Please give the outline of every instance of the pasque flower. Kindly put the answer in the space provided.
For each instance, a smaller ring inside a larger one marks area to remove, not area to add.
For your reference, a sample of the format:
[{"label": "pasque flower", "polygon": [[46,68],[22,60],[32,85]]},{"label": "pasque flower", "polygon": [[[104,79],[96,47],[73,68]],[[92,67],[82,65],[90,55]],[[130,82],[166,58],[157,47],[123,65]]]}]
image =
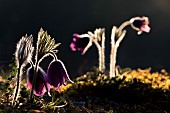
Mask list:
[{"label": "pasque flower", "polygon": [[84,50],[87,46],[90,42],[91,44],[90,38],[89,40],[88,36],[84,35],[86,36],[80,35],[75,33],[74,35],[73,33],[73,41],[70,45],[70,47],[72,50],[73,51],[81,51],[83,55],[85,53]]},{"label": "pasque flower", "polygon": [[[42,81],[38,81],[37,78],[39,77],[43,77],[38,74],[39,70],[39,65],[42,60],[46,57],[52,54],[54,55],[57,51],[58,50],[54,50],[61,44],[59,43],[56,44],[54,38],[51,38],[51,36],[41,28],[38,34],[37,46],[36,48],[35,57],[35,61],[33,70],[34,70],[33,74],[34,76],[32,78],[32,83],[31,81],[32,85],[30,86],[32,86],[31,90],[30,99],[34,98],[33,97],[33,94],[40,95],[40,96],[43,95],[44,91],[42,88],[43,84],[43,82]],[[44,80],[44,83],[47,82],[44,78],[41,80]],[[39,89],[34,89],[37,87]],[[38,91],[40,88],[40,92]],[[47,87],[46,89],[48,89]],[[41,72],[41,69],[40,70]],[[36,92],[37,91],[39,92]]]},{"label": "pasque flower", "polygon": [[[43,69],[39,67],[38,69],[37,78],[35,82],[35,86],[33,90],[33,93],[37,96],[43,96],[45,92],[48,92],[48,95],[50,95],[49,90],[50,92],[50,87],[51,85],[55,87],[55,90],[59,91],[58,90],[61,85],[65,85],[65,81],[67,80],[73,83],[74,82],[70,79],[65,67],[61,60],[54,60],[56,61],[52,61],[49,65],[47,72],[47,75],[43,70]],[[31,66],[32,67],[28,68],[27,73],[27,83],[29,88],[32,89],[32,84],[34,73],[34,68]]]},{"label": "pasque flower", "polygon": [[70,45],[70,47],[72,50],[73,51],[78,51],[76,50],[83,52],[80,54],[84,55],[88,49],[92,46],[93,42],[95,44],[98,50],[99,66],[99,71],[104,72],[105,68],[105,46],[104,48],[105,44],[105,31],[104,33],[105,29],[103,28],[98,28],[97,30],[96,28],[93,34],[91,31],[86,32],[88,33],[82,34],[80,35],[75,33],[74,35],[73,33],[73,41]]},{"label": "pasque flower", "polygon": [[54,60],[56,61],[52,61],[49,65],[47,72],[47,79],[50,85],[54,86],[55,88],[55,90],[59,91],[58,90],[61,85],[65,85],[65,81],[67,80],[71,82],[72,83],[74,82],[70,79],[65,67],[62,61],[58,60]]},{"label": "pasque flower", "polygon": [[149,25],[149,21],[148,17],[137,17],[133,18],[130,20],[132,28],[138,31],[138,34],[141,34],[143,32],[148,32],[146,33],[150,32],[150,27],[147,25]]},{"label": "pasque flower", "polygon": [[[43,69],[39,67],[38,69],[37,78],[35,82],[36,82],[35,86],[33,90],[33,93],[37,96],[43,96],[45,92],[48,92],[49,96],[50,94],[49,93],[50,89],[50,85],[47,81],[47,75],[43,70]],[[29,88],[32,89],[32,85],[34,73],[34,68],[31,66],[32,67],[28,68],[27,73],[27,83]]]},{"label": "pasque flower", "polygon": [[17,99],[18,99],[18,95],[20,91],[20,89],[22,74],[23,68],[29,63],[31,62],[32,55],[34,48],[32,45],[33,40],[32,35],[29,36],[25,35],[27,36],[23,36],[17,44],[15,54],[15,60],[17,68],[17,70],[16,81],[17,79],[16,84],[14,91],[12,103],[14,105]]},{"label": "pasque flower", "polygon": [[[54,38],[51,38],[50,35],[41,28],[38,34],[37,47],[36,46],[35,57],[35,62],[30,62],[31,66],[31,67],[27,69],[27,82],[28,86],[31,90],[30,99],[34,98],[33,97],[33,94],[37,96],[42,96],[47,92],[50,97],[50,88],[52,84],[54,86],[57,91],[61,85],[65,84],[65,81],[68,80],[72,82],[69,77],[65,68],[64,64],[59,60],[57,60],[56,52],[57,52],[56,48],[61,44],[59,43],[56,44]],[[40,62],[46,57],[49,57],[47,56],[52,56],[54,60],[54,61],[51,62],[47,71],[48,75],[40,66]]]},{"label": "pasque flower", "polygon": [[18,68],[22,66],[22,67],[24,66],[31,61],[32,55],[34,48],[32,44],[33,40],[33,38],[31,34],[28,38],[27,34],[24,38],[24,35],[17,44],[16,49],[15,56],[16,64]]},{"label": "pasque flower", "polygon": [[[118,71],[115,70],[117,70],[116,67],[116,62],[117,50],[124,37],[126,33],[126,30],[124,30],[125,27],[129,25],[131,25],[132,28],[137,31],[137,32],[139,36],[142,32],[146,32],[149,33],[150,31],[150,27],[147,25],[149,25],[149,21],[148,17],[142,16],[144,17],[136,17],[132,18],[129,20],[122,23],[118,28],[115,26],[113,26],[111,38],[111,46],[110,61],[110,75],[108,76],[113,77],[117,75],[118,75]],[[117,40],[114,39],[117,38]]]}]

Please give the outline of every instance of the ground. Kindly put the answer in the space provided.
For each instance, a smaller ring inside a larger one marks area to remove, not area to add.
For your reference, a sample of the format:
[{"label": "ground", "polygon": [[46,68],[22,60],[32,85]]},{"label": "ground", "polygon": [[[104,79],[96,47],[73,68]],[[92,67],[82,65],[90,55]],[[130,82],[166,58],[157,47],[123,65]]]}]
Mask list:
[{"label": "ground", "polygon": [[170,84],[170,78],[168,73],[164,69],[160,72],[151,72],[151,68],[145,69],[144,70],[140,69],[132,70],[129,68],[119,70],[120,75],[112,78],[108,77],[108,75],[98,72],[97,68],[93,68],[93,69],[85,74],[78,77],[74,79],[74,83],[69,83],[65,86],[60,87],[60,91],[55,91],[54,88],[51,88],[52,97],[47,96],[46,94],[42,97],[34,97],[33,102],[28,99],[30,91],[27,87],[24,78],[22,84],[20,96],[17,106],[11,106],[11,98],[15,80],[14,76],[10,72],[8,77],[2,77],[0,81],[0,93],[1,91],[0,100],[0,112],[7,113],[5,112],[21,113],[25,112],[34,113],[51,113],[55,112],[62,113],[144,113],[142,112],[149,113],[170,113],[170,108],[167,106],[170,106],[170,92],[169,88]]}]

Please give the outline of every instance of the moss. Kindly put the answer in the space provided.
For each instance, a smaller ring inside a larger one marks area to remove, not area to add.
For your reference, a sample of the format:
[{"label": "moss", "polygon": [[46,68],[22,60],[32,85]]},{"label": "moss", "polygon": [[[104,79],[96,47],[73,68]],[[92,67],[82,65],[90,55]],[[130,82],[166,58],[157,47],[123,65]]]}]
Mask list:
[{"label": "moss", "polygon": [[[51,113],[55,112],[68,113],[88,113],[92,112],[96,113],[100,112],[109,113],[135,113],[142,112],[151,113],[169,112],[168,106],[170,105],[169,76],[167,72],[163,69],[160,73],[156,72],[151,73],[151,69],[150,68],[143,70],[142,69],[122,71],[121,75],[113,78],[111,78],[95,69],[79,77],[75,78],[74,84],[69,84],[69,83],[65,86],[60,87],[59,93],[52,88],[51,93],[53,97],[49,97],[47,94],[43,97],[35,97],[34,100],[30,102],[28,99],[28,96],[30,92],[27,88],[26,82],[21,87],[22,89],[20,94],[18,103],[16,107],[11,106],[11,98],[13,87],[12,82],[13,84],[13,79],[3,79],[0,85],[1,98],[0,99],[0,112],[14,112],[20,113],[24,112],[37,113],[37,112],[44,113]],[[156,87],[152,87],[155,85],[156,83]]]}]

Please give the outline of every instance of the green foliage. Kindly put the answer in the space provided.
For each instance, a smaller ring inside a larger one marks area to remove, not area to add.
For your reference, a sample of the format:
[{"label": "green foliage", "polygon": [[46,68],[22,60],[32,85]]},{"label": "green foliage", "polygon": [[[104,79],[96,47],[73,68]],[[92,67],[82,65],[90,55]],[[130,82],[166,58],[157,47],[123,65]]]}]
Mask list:
[{"label": "green foliage", "polygon": [[14,76],[15,78],[15,76],[17,73],[17,67],[15,63],[14,62],[10,64],[9,63],[10,73],[11,77],[7,79],[12,79]]},{"label": "green foliage", "polygon": [[48,34],[47,32],[46,32],[41,28],[38,34],[38,38],[36,52],[36,59],[39,60],[45,56],[43,55],[47,55],[49,53],[54,51],[55,53],[54,49],[55,49],[61,44],[59,43],[56,44],[54,38],[51,38]]}]

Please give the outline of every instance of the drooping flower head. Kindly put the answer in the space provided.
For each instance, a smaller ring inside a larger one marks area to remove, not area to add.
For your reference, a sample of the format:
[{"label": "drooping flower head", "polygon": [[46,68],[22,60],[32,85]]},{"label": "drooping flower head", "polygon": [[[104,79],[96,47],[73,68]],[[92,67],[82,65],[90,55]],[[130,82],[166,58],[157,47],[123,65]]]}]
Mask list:
[{"label": "drooping flower head", "polygon": [[86,51],[84,51],[86,47],[87,47],[89,43],[91,43],[90,39],[89,39],[88,35],[84,34],[86,35],[80,35],[75,33],[74,35],[73,33],[73,41],[70,45],[70,47],[72,50],[73,51],[78,51],[82,52],[83,55],[85,52]]},{"label": "drooping flower head", "polygon": [[17,44],[15,55],[16,64],[19,69],[19,66],[24,66],[29,62],[31,61],[32,55],[34,48],[32,44],[33,40],[32,35],[28,36],[26,34],[26,36],[21,38],[19,42]]},{"label": "drooping flower head", "polygon": [[150,27],[147,25],[149,25],[149,21],[148,17],[137,17],[133,18],[130,20],[132,28],[138,31],[138,34],[141,34],[143,32],[148,32],[146,33],[150,32]]},{"label": "drooping flower head", "polygon": [[54,60],[56,61],[52,61],[49,65],[47,72],[47,79],[50,85],[54,86],[55,88],[55,90],[59,91],[58,90],[61,85],[65,85],[66,80],[71,82],[72,83],[74,82],[70,79],[66,69],[62,61],[58,60]]},{"label": "drooping flower head", "polygon": [[[36,82],[35,85],[34,90],[33,88],[33,93],[37,96],[43,96],[45,92],[48,92],[49,96],[50,94],[49,95],[50,88],[50,84],[48,84],[47,79],[47,75],[43,70],[43,69],[39,67],[38,70],[37,78],[35,82]],[[27,73],[27,83],[29,88],[32,89],[32,85],[34,73],[34,68],[31,66],[32,67],[28,68]]]}]

